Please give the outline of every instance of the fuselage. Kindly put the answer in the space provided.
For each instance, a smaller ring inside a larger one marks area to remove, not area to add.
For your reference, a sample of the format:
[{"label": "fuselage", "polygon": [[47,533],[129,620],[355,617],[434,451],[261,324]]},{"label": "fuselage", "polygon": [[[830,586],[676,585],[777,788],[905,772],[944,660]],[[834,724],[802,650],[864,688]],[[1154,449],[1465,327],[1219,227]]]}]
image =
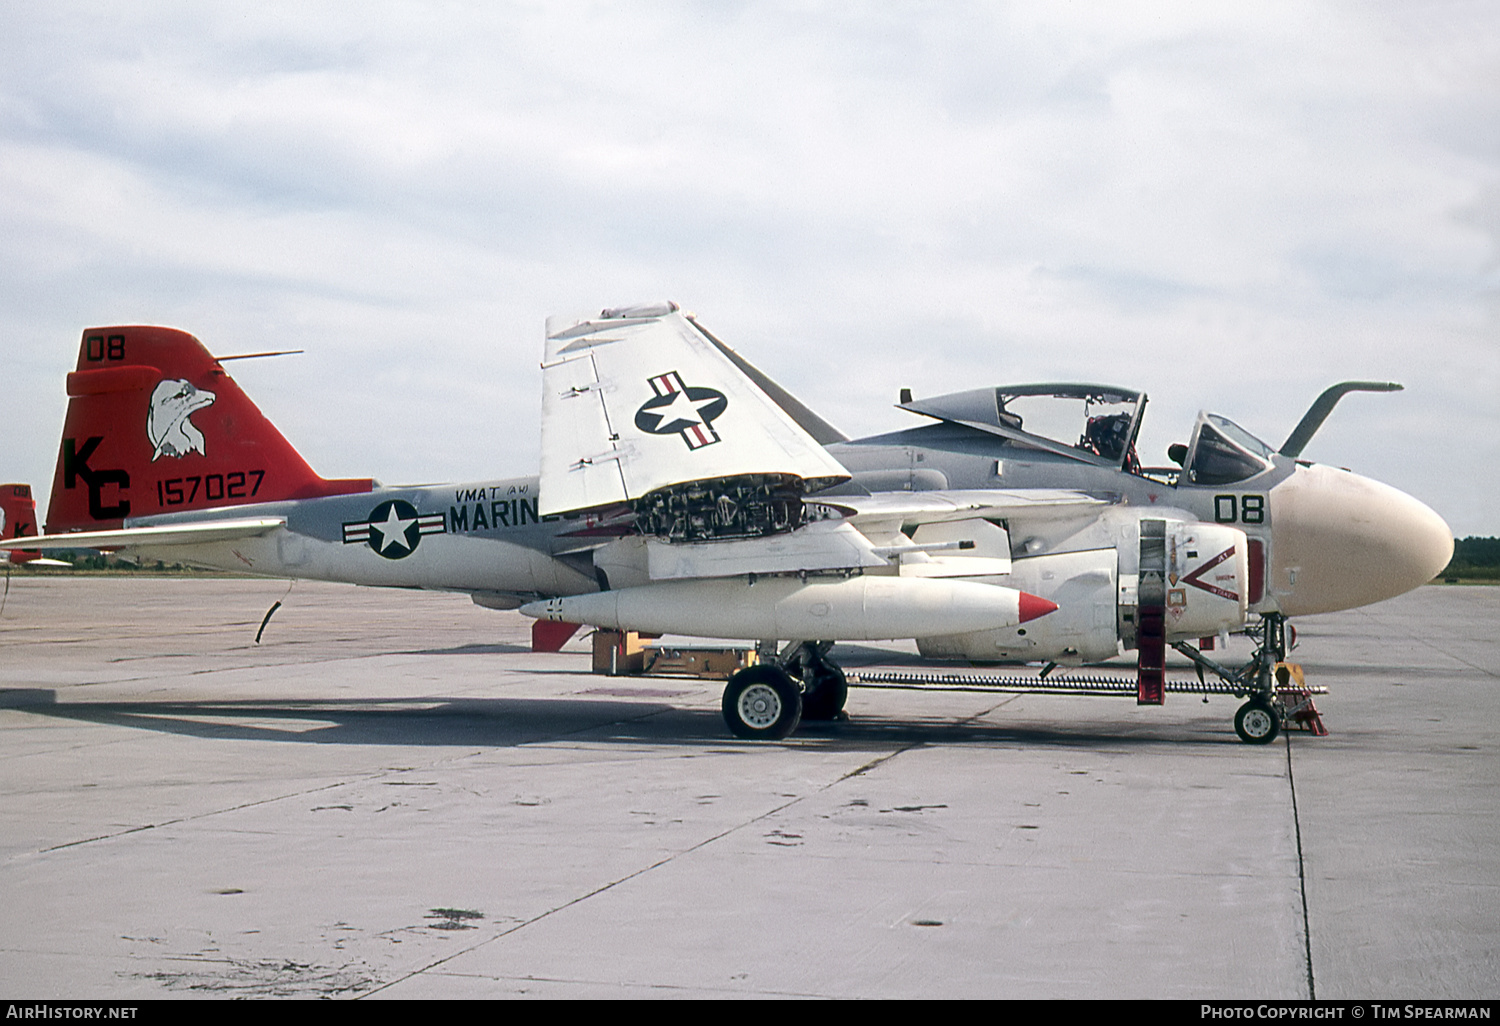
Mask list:
[{"label": "fuselage", "polygon": [[[1403,593],[1432,579],[1451,557],[1452,535],[1439,516],[1409,495],[1349,471],[1267,455],[1261,469],[1231,483],[1197,484],[1176,468],[1138,473],[1073,460],[952,424],[941,423],[827,446],[829,451],[854,477],[843,489],[883,492],[989,489],[1070,489],[1114,500],[1111,515],[1012,517],[1007,523],[1018,574],[1032,558],[1121,547],[1120,524],[1155,516],[1232,526],[1244,532],[1249,544],[1249,610],[1294,616],[1357,607]],[[620,520],[596,515],[539,516],[536,477],[446,485],[379,487],[370,492],[173,514],[168,507],[179,483],[160,488],[163,510],[128,520],[132,527],[211,518],[286,517],[285,528],[257,538],[141,551],[142,556],[248,573],[339,581],[357,584],[469,592],[485,604],[506,607],[539,597],[581,594],[600,589],[590,551],[602,539],[620,533]],[[1123,546],[1121,572],[1134,570]]]},{"label": "fuselage", "polygon": [[598,588],[587,552],[598,518],[538,515],[537,477],[444,485],[380,487],[365,493],[226,507],[208,512],[164,513],[130,518],[128,527],[251,517],[285,517],[285,527],[260,537],[141,551],[140,555],[236,572],[326,580],[365,585],[469,592],[492,606],[518,606],[523,598],[591,591]]},{"label": "fuselage", "polygon": [[[671,630],[653,617],[670,606],[677,634],[732,628],[800,632],[779,640],[868,639],[910,630],[924,650],[979,660],[1106,659],[1123,647],[1172,643],[1249,627],[1251,615],[1283,616],[1350,608],[1402,593],[1432,578],[1450,557],[1452,536],[1439,518],[1415,499],[1346,471],[1297,463],[1224,418],[1201,413],[1187,445],[1171,448],[1180,468],[1141,470],[1134,449],[1147,397],[1115,386],[1056,383],[973,389],[899,404],[936,424],[849,442],[669,303],[607,310],[584,321],[549,321],[543,370],[542,473],[534,478],[386,488],[367,478],[324,479],[295,451],[198,339],[176,329],[145,325],[85,329],[74,370],[42,548],[93,546],[242,573],[470,593],[478,604],[505,609],[604,590],[622,629]],[[1386,387],[1349,381],[1322,395],[1283,448],[1295,457],[1342,391]],[[757,582],[770,577],[787,593],[773,600]]]}]

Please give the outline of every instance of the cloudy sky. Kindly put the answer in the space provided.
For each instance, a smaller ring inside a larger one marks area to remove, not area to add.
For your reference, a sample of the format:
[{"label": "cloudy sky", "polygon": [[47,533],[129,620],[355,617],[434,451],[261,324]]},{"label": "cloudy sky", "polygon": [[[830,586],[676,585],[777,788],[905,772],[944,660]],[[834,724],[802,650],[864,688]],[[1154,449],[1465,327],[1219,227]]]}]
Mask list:
[{"label": "cloudy sky", "polygon": [[670,297],[851,436],[918,422],[890,406],[904,385],[921,397],[987,384],[1074,379],[1128,385],[1151,393],[1142,456],[1157,464],[1206,407],[1279,444],[1323,387],[1349,378],[1402,381],[1404,393],[1348,397],[1303,455],[1380,478],[1429,502],[1462,535],[1500,532],[1500,6],[1490,2],[1021,3],[765,2],[318,4],[0,3],[0,348],[6,415],[1,480],[32,481],[46,503],[65,406],[62,384],[85,326],[154,322],[193,331],[217,354],[300,347],[306,355],[235,364],[235,376],[321,473],[399,483],[491,478],[535,472],[543,318]]}]

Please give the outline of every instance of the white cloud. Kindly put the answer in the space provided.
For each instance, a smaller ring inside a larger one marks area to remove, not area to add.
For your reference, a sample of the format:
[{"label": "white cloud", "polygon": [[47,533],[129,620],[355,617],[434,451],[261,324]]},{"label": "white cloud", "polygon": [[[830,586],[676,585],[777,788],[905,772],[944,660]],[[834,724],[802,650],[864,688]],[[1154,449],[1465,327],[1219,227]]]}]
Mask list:
[{"label": "white cloud", "polygon": [[[84,323],[160,320],[197,332],[216,351],[245,350],[270,337],[310,353],[236,371],[319,470],[402,481],[526,472],[536,457],[536,361],[545,314],[669,295],[850,432],[904,425],[887,407],[902,384],[932,393],[1003,381],[1079,378],[1146,387],[1154,396],[1147,442],[1177,441],[1203,404],[1279,441],[1317,391],[1340,377],[1392,378],[1408,384],[1402,396],[1348,400],[1314,445],[1430,501],[1463,533],[1495,533],[1497,416],[1474,399],[1500,375],[1495,333],[1500,170],[1500,17],[1486,4],[792,4],[361,5],[0,5],[0,270],[17,460],[0,472],[46,486],[55,452],[61,375]],[[406,417],[401,443],[382,446],[383,426],[395,408]]]}]

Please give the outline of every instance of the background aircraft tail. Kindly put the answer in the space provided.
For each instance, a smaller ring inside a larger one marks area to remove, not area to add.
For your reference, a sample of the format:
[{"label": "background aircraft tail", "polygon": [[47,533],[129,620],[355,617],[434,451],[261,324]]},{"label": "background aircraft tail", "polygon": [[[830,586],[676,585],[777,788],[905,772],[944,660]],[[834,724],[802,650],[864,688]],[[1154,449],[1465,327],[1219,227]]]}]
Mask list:
[{"label": "background aircraft tail", "polygon": [[[0,485],[0,541],[37,534],[35,505],[30,486],[26,484],[15,483]],[[9,553],[9,562],[20,563],[35,558],[35,554],[12,549]]]},{"label": "background aircraft tail", "polygon": [[69,402],[48,511],[47,533],[117,528],[129,517],[370,491],[370,479],[325,480],[317,475],[194,336],[166,327],[132,326],[88,329],[84,332],[76,369],[67,379]]}]

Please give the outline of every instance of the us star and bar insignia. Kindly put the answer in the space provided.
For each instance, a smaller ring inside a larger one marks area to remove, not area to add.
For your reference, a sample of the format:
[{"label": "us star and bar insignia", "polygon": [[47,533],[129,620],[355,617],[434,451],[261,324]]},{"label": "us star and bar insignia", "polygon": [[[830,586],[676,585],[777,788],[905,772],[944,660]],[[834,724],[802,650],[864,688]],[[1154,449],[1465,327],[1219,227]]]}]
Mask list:
[{"label": "us star and bar insignia", "polygon": [[690,450],[695,450],[722,440],[711,423],[727,409],[728,399],[715,389],[685,385],[677,371],[673,371],[647,379],[656,396],[640,407],[635,416],[636,427],[647,433],[661,435],[679,433]]},{"label": "us star and bar insignia", "polygon": [[401,559],[411,554],[425,535],[447,533],[444,514],[421,514],[410,504],[402,500],[389,500],[376,506],[367,520],[343,523],[343,544],[367,543],[377,554],[389,559]]}]

